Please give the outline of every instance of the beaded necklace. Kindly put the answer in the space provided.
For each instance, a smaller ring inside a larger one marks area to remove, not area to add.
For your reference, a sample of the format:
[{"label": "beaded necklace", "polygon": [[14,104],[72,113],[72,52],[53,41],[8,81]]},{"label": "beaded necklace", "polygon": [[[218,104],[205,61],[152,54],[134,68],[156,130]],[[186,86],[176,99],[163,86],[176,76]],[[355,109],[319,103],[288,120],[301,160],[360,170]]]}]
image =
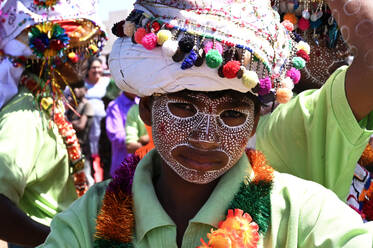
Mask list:
[{"label": "beaded necklace", "polygon": [[[249,230],[244,237],[251,237],[247,246],[237,246],[240,247],[255,247],[259,239],[259,235],[264,235],[269,228],[271,216],[271,208],[270,195],[273,183],[273,168],[267,165],[264,155],[258,151],[252,150],[246,150],[255,175],[252,180],[247,176],[241,184],[240,188],[229,205],[227,212],[227,220],[219,224],[219,229],[213,231],[207,235],[209,241],[207,243],[201,239],[202,244],[199,248],[209,247],[215,242],[220,242],[231,238],[231,233],[225,231],[229,229],[229,223],[239,224],[240,228],[232,230],[242,234],[244,227],[250,226]],[[134,235],[134,215],[132,206],[133,202],[131,188],[136,167],[140,160],[138,156],[129,156],[117,171],[115,176],[108,186],[105,194],[102,207],[97,217],[94,247],[133,247],[132,242]],[[253,222],[250,223],[252,217]],[[239,244],[238,240],[235,244]]]}]

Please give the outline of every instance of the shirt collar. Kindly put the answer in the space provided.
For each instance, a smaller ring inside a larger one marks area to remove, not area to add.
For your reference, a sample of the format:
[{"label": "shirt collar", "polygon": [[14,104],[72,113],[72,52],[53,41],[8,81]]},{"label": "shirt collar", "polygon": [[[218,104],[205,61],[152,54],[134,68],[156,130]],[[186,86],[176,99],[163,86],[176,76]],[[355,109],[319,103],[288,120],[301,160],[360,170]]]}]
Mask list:
[{"label": "shirt collar", "polygon": [[[155,228],[166,226],[175,226],[174,222],[167,214],[159,202],[155,192],[152,180],[154,170],[160,166],[161,160],[159,155],[154,148],[141,160],[136,169],[132,188],[133,194],[136,235],[138,241],[142,240],[148,232]],[[245,153],[236,164],[226,174],[222,176],[210,197],[194,218],[189,221],[192,223],[201,223],[209,225],[216,228],[219,222],[225,218],[226,211],[234,195],[238,191],[243,180],[246,175],[252,176],[253,170]]]}]

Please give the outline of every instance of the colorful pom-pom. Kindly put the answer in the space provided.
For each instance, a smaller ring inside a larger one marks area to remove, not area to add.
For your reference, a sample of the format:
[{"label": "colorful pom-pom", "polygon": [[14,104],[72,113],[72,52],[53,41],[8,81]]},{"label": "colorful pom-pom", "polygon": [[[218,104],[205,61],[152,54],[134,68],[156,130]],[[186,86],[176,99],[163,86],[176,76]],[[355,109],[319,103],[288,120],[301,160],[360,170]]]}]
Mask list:
[{"label": "colorful pom-pom", "polygon": [[270,78],[268,77],[267,77],[263,79],[260,79],[260,88],[258,94],[262,96],[265,95],[269,94],[272,87],[272,83]]},{"label": "colorful pom-pom", "polygon": [[123,26],[123,31],[124,35],[129,36],[127,37],[131,37],[134,34],[135,30],[135,23],[128,21],[126,21]]},{"label": "colorful pom-pom", "polygon": [[223,73],[225,77],[231,79],[236,77],[239,70],[240,70],[241,65],[242,64],[238,61],[233,60],[226,63],[223,68]]},{"label": "colorful pom-pom", "polygon": [[221,43],[219,42],[215,42],[215,49],[214,46],[214,42],[210,41],[209,41],[204,44],[204,50],[206,54],[212,49],[218,50],[220,54],[223,54],[223,47]]},{"label": "colorful pom-pom", "polygon": [[72,52],[71,51],[68,55],[69,60],[73,63],[77,63],[79,61],[79,57],[76,53]]},{"label": "colorful pom-pom", "polygon": [[162,47],[162,53],[166,56],[171,57],[175,54],[178,49],[178,42],[174,40],[170,39],[170,40],[165,41]]},{"label": "colorful pom-pom", "polygon": [[286,29],[287,30],[290,32],[292,32],[294,29],[294,25],[291,21],[287,20],[284,20],[282,23],[282,24]]},{"label": "colorful pom-pom", "polygon": [[255,87],[259,83],[259,79],[257,73],[254,71],[244,71],[242,78],[242,81],[245,87],[248,87],[246,88],[251,89]]},{"label": "colorful pom-pom", "polygon": [[296,25],[298,21],[298,20],[295,14],[293,13],[286,13],[283,18],[284,21],[286,21],[286,20],[291,22],[293,25]]},{"label": "colorful pom-pom", "polygon": [[186,57],[181,66],[181,69],[185,70],[186,69],[191,68],[194,64],[198,57],[197,53],[196,53],[193,49],[187,57]]},{"label": "colorful pom-pom", "polygon": [[145,29],[146,28],[138,28],[135,33],[134,35],[134,39],[136,43],[141,44],[142,44],[142,40],[143,38],[147,33]]},{"label": "colorful pom-pom", "polygon": [[294,67],[299,70],[303,69],[305,67],[306,63],[304,59],[300,57],[294,57],[292,61],[293,65],[293,67]]},{"label": "colorful pom-pom", "polygon": [[293,83],[293,84],[297,84],[300,81],[301,77],[301,72],[297,69],[293,67],[291,69],[287,71],[286,75],[287,77],[292,79]]},{"label": "colorful pom-pom", "polygon": [[307,31],[305,30],[309,29],[310,25],[310,21],[302,17],[298,22],[298,28],[302,31]]},{"label": "colorful pom-pom", "polygon": [[299,50],[296,54],[297,56],[302,58],[307,62],[309,62],[310,58],[310,56],[303,50]]},{"label": "colorful pom-pom", "polygon": [[157,45],[157,36],[153,33],[150,33],[146,34],[143,38],[141,43],[146,49],[150,50],[154,49]]},{"label": "colorful pom-pom", "polygon": [[310,52],[310,48],[309,44],[303,41],[300,41],[297,45],[296,47],[298,51],[300,50],[304,50],[309,56]]},{"label": "colorful pom-pom", "polygon": [[219,67],[222,63],[223,62],[223,58],[221,54],[220,54],[218,50],[212,49],[211,49],[206,56],[206,62],[207,66],[211,68],[215,68]]},{"label": "colorful pom-pom", "polygon": [[286,103],[290,101],[293,95],[293,93],[290,89],[286,88],[278,88],[276,92],[276,100],[280,103]]},{"label": "colorful pom-pom", "polygon": [[195,44],[195,42],[194,37],[189,35],[185,35],[179,42],[179,47],[182,52],[187,53],[191,52]]},{"label": "colorful pom-pom", "polygon": [[158,45],[163,45],[167,40],[171,39],[172,35],[171,31],[167,30],[161,30],[157,33],[157,37]]},{"label": "colorful pom-pom", "polygon": [[289,77],[284,78],[286,79],[281,80],[281,82],[280,83],[282,88],[286,88],[292,90],[293,90],[294,86],[293,80]]}]

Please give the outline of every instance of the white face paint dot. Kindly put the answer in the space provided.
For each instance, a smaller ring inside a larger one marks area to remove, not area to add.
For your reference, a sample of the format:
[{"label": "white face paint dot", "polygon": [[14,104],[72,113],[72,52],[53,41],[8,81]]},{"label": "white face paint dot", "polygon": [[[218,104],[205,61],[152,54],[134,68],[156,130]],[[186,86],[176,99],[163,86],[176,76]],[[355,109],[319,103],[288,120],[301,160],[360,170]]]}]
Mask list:
[{"label": "white face paint dot", "polygon": [[350,31],[349,27],[348,27],[345,25],[343,25],[340,29],[342,35],[345,41],[348,42],[350,38]]},{"label": "white face paint dot", "polygon": [[369,50],[366,54],[365,53],[364,60],[367,66],[371,69],[373,69],[373,49]]},{"label": "white face paint dot", "polygon": [[362,20],[357,26],[356,24],[355,30],[356,34],[360,37],[363,38],[367,38],[373,34],[373,21],[371,20]]},{"label": "white face paint dot", "polygon": [[344,5],[343,10],[344,8],[344,13],[348,16],[350,16],[358,14],[360,12],[362,4],[361,5],[361,0],[348,0]]}]

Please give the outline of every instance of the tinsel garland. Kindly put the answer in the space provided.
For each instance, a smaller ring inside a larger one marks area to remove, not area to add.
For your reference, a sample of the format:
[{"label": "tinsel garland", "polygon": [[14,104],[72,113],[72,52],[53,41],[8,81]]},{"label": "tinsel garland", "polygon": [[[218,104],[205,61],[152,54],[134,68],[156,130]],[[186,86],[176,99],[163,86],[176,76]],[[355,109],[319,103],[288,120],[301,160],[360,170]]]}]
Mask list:
[{"label": "tinsel garland", "polygon": [[[134,247],[131,243],[134,229],[134,216],[132,208],[132,201],[131,188],[136,167],[140,160],[138,156],[130,155],[122,164],[122,166],[115,172],[115,176],[108,186],[104,197],[103,204],[97,219],[94,246],[95,248],[104,247],[116,247],[120,248],[129,247]],[[255,177],[252,181],[248,178],[246,178],[230,204],[228,209],[241,209],[246,213],[250,214],[255,222],[259,225],[259,233],[263,235],[266,233],[270,224],[271,211],[270,194],[273,182],[273,169],[266,162],[264,155],[258,151],[252,150],[247,150],[247,154],[253,169]]]}]

